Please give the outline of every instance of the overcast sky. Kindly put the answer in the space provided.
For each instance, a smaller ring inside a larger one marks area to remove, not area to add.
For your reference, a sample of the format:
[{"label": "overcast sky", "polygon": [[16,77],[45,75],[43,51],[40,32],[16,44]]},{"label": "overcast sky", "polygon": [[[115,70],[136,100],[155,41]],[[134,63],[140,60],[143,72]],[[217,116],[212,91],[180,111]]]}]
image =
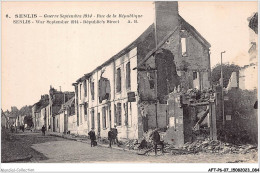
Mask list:
[{"label": "overcast sky", "polygon": [[[13,106],[20,108],[25,105],[31,105],[38,101],[42,94],[47,94],[51,85],[58,89],[60,85],[63,91],[73,91],[72,83],[85,74],[89,72],[132,42],[154,21],[154,6],[152,2],[122,2],[118,3],[106,2],[40,2],[2,2],[3,17],[2,24],[2,108],[5,110]],[[241,66],[243,61],[247,59],[249,44],[249,31],[247,18],[257,11],[257,2],[179,2],[179,11],[181,16],[198,30],[205,39],[212,45],[211,50],[211,65],[213,66],[220,61],[220,52],[224,50],[227,52],[223,57],[225,62],[238,62]],[[120,21],[120,24],[102,25],[51,25],[31,24],[29,25],[13,24],[11,19],[6,19],[6,14],[12,17],[16,14],[36,14],[40,15],[49,14],[106,14],[140,14],[144,16],[138,20],[139,24],[129,24],[125,21]]]}]

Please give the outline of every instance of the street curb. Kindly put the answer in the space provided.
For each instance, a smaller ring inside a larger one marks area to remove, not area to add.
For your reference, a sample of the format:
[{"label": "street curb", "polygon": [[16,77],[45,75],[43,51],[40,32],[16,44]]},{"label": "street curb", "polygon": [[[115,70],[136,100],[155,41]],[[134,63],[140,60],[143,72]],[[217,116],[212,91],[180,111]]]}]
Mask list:
[{"label": "street curb", "polygon": [[30,160],[32,157],[33,156],[29,154],[28,156],[23,157],[16,159],[10,160],[6,160],[4,161],[3,159],[2,163],[8,163],[12,162],[23,161]]},{"label": "street curb", "polygon": [[[59,137],[66,139],[75,141],[79,142],[86,143],[90,144],[90,141],[78,139],[65,136],[61,134],[57,134],[49,133],[49,135]],[[138,151],[126,149],[113,146],[112,145],[111,149],[115,149],[119,150],[124,151],[135,153],[136,153],[137,155]],[[108,145],[107,143],[107,145],[103,144],[99,144],[98,142],[97,146],[103,147],[105,148],[109,148]]]}]

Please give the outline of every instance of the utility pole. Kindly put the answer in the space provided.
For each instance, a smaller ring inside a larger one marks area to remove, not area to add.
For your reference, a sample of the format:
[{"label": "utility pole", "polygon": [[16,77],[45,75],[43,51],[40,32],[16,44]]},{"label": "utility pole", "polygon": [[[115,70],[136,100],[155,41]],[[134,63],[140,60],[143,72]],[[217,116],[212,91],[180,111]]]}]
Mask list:
[{"label": "utility pole", "polygon": [[64,126],[63,133],[65,133],[66,135],[67,131],[67,111],[65,107],[66,99],[66,95],[64,91],[63,95],[64,93],[64,101],[63,105],[64,117]]},{"label": "utility pole", "polygon": [[222,98],[221,96],[222,102],[222,109],[223,123],[223,129],[225,126],[225,122],[224,107],[224,95],[223,88],[224,90],[223,77],[223,70],[222,65],[223,67],[222,60],[222,54],[226,52],[224,51],[222,52],[221,53],[221,90]]},{"label": "utility pole", "polygon": [[[157,65],[156,67],[156,71],[154,71],[155,75],[155,84],[156,82],[155,89],[155,95],[156,99],[155,108],[156,124],[156,128],[158,128],[158,111],[157,113],[158,109],[157,111],[158,107],[157,108],[158,104],[158,100],[157,96],[158,98],[157,87],[158,87],[157,82],[158,84],[157,75]],[[155,48],[156,50],[154,56],[156,56],[156,52],[158,48],[157,32],[156,21],[157,20],[156,17],[157,14],[156,13],[157,9],[156,11],[156,5],[155,3],[157,2],[154,2],[155,14],[154,22],[155,30]],[[155,58],[156,60],[156,57]]]}]

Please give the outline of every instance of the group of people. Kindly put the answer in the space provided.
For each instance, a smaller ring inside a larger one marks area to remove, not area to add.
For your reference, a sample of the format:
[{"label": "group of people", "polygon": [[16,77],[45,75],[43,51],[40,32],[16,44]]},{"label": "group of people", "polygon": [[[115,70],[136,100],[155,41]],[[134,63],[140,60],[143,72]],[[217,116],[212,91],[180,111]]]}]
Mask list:
[{"label": "group of people", "polygon": [[[113,144],[115,144],[119,145],[118,136],[117,138],[118,132],[116,126],[113,127],[115,128],[110,128],[110,129],[108,133],[109,146],[111,149],[112,145]],[[96,135],[93,127],[90,132],[88,134],[91,141],[91,147],[93,147],[97,145],[96,139]]]},{"label": "group of people", "polygon": [[[157,151],[158,145],[161,145],[161,150],[163,154],[164,144],[162,140],[161,142],[159,131],[158,133],[158,129],[154,129],[150,136],[150,138],[153,142],[154,149],[155,153],[155,155],[157,155]],[[115,124],[114,128],[110,128],[110,129],[108,133],[109,147],[111,148],[113,144],[117,144],[119,146],[118,136],[118,132]],[[91,141],[91,147],[93,147],[97,145],[96,139],[96,135],[93,127],[90,132],[88,134]],[[42,134],[45,136],[46,127],[43,124],[41,131],[42,129]]]},{"label": "group of people", "polygon": [[[15,125],[11,125],[11,128],[10,126],[11,130],[12,134],[15,130],[17,132],[18,127]],[[24,132],[25,128],[25,126],[24,125],[20,125],[19,127],[19,131],[20,130]]]},{"label": "group of people", "polygon": [[[156,156],[157,154],[158,144],[159,146],[160,144],[162,153],[164,153],[164,143],[165,142],[161,141],[159,131],[158,133],[158,129],[153,129],[155,130],[151,133],[150,138],[153,142],[154,149],[155,153]],[[111,148],[113,144],[117,144],[119,146],[118,136],[117,138],[118,132],[116,126],[113,127],[115,128],[110,128],[109,132],[108,133],[109,147]],[[97,145],[96,139],[96,135],[93,127],[90,132],[88,134],[91,141],[91,147],[93,147]]]},{"label": "group of people", "polygon": [[111,149],[112,144],[116,144],[115,143],[119,146],[118,137],[117,138],[118,132],[116,128],[116,125],[113,129],[112,127],[108,133],[109,146]]}]

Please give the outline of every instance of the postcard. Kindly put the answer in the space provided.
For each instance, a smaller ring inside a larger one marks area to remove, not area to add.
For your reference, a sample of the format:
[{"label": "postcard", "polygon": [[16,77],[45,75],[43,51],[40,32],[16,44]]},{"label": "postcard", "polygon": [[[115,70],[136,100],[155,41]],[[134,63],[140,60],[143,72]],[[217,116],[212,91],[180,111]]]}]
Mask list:
[{"label": "postcard", "polygon": [[259,172],[258,157],[258,1],[223,1],[219,2],[207,1],[141,1],[129,2],[95,1],[1,1],[1,12],[2,107],[1,114],[1,172],[69,172],[114,171],[127,172],[184,172]]}]

